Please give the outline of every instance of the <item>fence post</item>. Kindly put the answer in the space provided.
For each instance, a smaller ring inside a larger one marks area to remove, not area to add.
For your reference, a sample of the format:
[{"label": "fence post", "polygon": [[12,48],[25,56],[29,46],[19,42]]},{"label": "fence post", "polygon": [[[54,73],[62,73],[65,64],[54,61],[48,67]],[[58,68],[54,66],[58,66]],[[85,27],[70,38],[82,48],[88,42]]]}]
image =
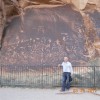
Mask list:
[{"label": "fence post", "polygon": [[42,66],[42,90],[43,88],[43,64]]},{"label": "fence post", "polygon": [[0,88],[1,86],[1,64],[0,66]]},{"label": "fence post", "polygon": [[94,89],[96,87],[95,80],[96,75],[95,74],[95,65],[94,68]]},{"label": "fence post", "polygon": [[2,87],[2,63],[0,66],[0,87]]}]

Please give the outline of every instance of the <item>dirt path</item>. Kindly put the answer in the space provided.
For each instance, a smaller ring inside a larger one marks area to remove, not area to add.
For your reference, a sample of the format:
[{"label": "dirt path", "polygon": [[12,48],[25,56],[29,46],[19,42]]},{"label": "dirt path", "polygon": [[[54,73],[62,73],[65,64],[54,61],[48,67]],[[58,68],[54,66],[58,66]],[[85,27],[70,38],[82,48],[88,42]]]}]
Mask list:
[{"label": "dirt path", "polygon": [[[76,94],[56,94],[59,93],[60,88],[54,89],[30,89],[24,88],[26,89],[22,88],[0,88],[0,100],[84,100],[88,99],[89,100],[100,100],[100,96],[97,96],[90,93]],[[98,91],[99,92],[100,94],[100,91]]]}]

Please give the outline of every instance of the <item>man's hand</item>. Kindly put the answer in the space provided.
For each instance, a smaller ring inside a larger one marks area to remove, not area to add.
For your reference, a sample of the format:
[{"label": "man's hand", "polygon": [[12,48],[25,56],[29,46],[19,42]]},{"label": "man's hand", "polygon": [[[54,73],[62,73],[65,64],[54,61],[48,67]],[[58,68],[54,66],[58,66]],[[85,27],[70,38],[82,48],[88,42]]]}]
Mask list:
[{"label": "man's hand", "polygon": [[58,67],[61,67],[61,64],[58,64]]},{"label": "man's hand", "polygon": [[73,78],[73,73],[71,73],[71,77]]}]

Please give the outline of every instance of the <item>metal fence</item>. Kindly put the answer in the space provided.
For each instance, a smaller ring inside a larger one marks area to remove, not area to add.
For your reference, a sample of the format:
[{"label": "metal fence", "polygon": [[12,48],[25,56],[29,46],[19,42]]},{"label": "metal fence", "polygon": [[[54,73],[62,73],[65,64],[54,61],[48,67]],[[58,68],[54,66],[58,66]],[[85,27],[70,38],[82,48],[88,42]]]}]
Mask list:
[{"label": "metal fence", "polygon": [[[61,86],[62,78],[62,69],[61,67],[49,66],[22,66],[6,65],[1,65],[0,68],[0,86],[3,87],[1,86],[22,87],[26,87],[43,88],[48,88]],[[73,66],[73,68],[74,72],[72,78],[73,76],[73,82],[72,80],[71,86],[80,87],[100,87],[100,66]]]}]

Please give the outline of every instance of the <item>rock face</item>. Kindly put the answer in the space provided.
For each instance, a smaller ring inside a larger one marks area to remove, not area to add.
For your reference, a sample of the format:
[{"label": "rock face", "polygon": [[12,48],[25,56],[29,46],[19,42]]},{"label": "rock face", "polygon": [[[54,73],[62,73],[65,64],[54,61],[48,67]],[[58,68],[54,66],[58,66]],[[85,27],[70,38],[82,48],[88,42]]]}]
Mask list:
[{"label": "rock face", "polygon": [[[34,1],[34,4],[42,4],[40,3],[49,4],[72,4],[73,5],[80,10],[86,9],[85,8],[87,4],[88,4],[92,5],[90,4],[95,5],[96,5],[97,8],[100,8],[100,0],[46,0],[40,1],[42,0],[31,0],[29,1]],[[19,0],[20,2],[20,6],[21,4],[24,8],[27,3],[24,1],[26,0]],[[24,3],[23,4],[23,2],[24,2]]]},{"label": "rock face", "polygon": [[88,0],[71,0],[71,2],[74,6],[75,4],[75,7],[81,10],[85,8],[87,3],[88,3]]},{"label": "rock face", "polygon": [[[18,64],[23,65],[21,64],[34,65],[44,64],[47,65],[56,65],[62,61],[64,56],[68,56],[73,64],[74,65],[79,65],[86,64],[90,61],[99,57],[100,57],[100,0],[0,0],[0,48],[2,42],[2,48],[0,52],[0,64]],[[4,30],[4,26],[6,26],[5,28]],[[17,15],[19,16],[14,16]]]},{"label": "rock face", "polygon": [[[87,4],[94,5],[98,8],[100,7],[100,0],[70,0],[70,4],[71,3],[74,5],[76,5],[74,6],[81,10],[85,9],[85,8]],[[91,6],[91,8],[92,8],[92,7]]]},{"label": "rock face", "polygon": [[[80,11],[78,12],[88,9],[95,9],[99,11],[100,11],[100,0],[0,0],[0,47],[1,49],[2,40],[2,36],[4,27],[6,22],[9,18],[10,17],[14,16],[15,15],[23,15],[24,10],[26,7],[33,6],[38,8],[39,7],[51,6],[51,7],[55,5],[56,6],[60,5],[59,6],[67,4],[71,4],[75,10]],[[46,4],[45,6],[43,5]]]},{"label": "rock face", "polygon": [[74,11],[70,5],[67,5],[58,7],[51,8],[29,8],[25,9],[24,15],[23,18],[23,23],[21,23],[21,21],[20,16],[14,17],[5,29],[4,33],[4,37],[3,46],[1,50],[0,61],[1,64],[5,64],[30,65],[57,65],[57,64],[62,62],[64,56],[68,56],[73,65],[78,65],[87,64],[90,60],[100,56],[100,14],[97,10],[93,10],[92,12],[85,11],[80,13],[81,12]]}]

